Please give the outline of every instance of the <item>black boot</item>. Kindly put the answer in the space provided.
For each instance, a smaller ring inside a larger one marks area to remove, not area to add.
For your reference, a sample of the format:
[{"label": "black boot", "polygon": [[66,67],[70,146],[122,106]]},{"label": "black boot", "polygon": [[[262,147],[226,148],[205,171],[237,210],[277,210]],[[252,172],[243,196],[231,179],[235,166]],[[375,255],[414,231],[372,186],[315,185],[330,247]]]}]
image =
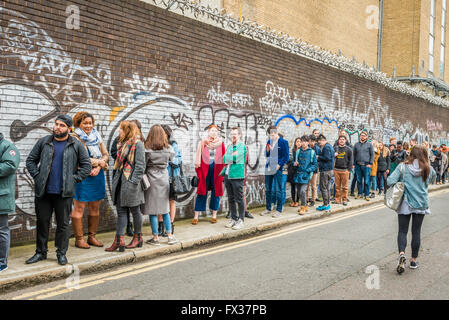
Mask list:
[{"label": "black boot", "polygon": [[158,222],[158,236],[161,236],[162,235],[163,223],[164,222]]}]

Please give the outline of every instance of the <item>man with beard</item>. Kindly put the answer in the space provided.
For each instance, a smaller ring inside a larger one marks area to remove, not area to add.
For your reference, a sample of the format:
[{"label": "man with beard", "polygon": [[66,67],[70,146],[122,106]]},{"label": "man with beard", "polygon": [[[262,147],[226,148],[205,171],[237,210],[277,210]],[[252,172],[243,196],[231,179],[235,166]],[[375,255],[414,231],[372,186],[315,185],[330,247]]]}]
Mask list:
[{"label": "man with beard", "polygon": [[35,194],[36,228],[36,254],[25,262],[29,264],[47,259],[47,247],[50,223],[53,210],[55,211],[56,225],[55,243],[58,262],[61,266],[67,264],[66,254],[68,247],[70,232],[69,224],[76,184],[84,179],[89,175],[92,168],[89,156],[83,144],[69,135],[70,128],[73,123],[72,118],[66,115],[59,115],[56,119],[53,129],[53,134],[41,138],[34,146],[26,160],[26,167],[35,182]]}]

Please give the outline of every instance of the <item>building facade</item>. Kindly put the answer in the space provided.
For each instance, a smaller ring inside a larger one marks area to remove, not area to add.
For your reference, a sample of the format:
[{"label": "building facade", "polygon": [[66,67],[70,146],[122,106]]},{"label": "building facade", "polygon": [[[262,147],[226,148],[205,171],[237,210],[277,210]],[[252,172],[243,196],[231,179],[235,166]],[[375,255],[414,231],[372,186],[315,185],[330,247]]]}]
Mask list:
[{"label": "building facade", "polygon": [[447,0],[350,0],[346,1],[324,0],[310,0],[306,1],[288,0],[279,1],[263,0],[196,0],[197,3],[219,9],[224,9],[236,18],[249,20],[295,37],[334,53],[339,53],[374,67],[392,77],[418,87],[430,93],[444,97],[449,94],[449,73],[447,61],[449,57],[446,49],[447,37],[446,27],[447,7]]}]

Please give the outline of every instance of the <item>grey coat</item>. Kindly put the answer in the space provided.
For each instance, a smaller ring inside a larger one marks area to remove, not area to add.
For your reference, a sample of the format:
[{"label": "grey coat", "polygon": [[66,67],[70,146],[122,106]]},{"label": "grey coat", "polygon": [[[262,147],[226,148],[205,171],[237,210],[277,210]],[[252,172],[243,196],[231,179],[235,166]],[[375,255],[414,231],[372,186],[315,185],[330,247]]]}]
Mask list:
[{"label": "grey coat", "polygon": [[[139,140],[136,145],[134,164],[132,166],[132,171],[128,181],[126,179],[122,171],[117,170],[114,175],[112,181],[112,198],[114,205],[122,207],[135,207],[140,205],[144,203],[144,194],[140,183],[145,169],[145,149],[143,143]],[[120,190],[120,203],[117,203],[116,191],[118,186],[119,181],[121,181]]]},{"label": "grey coat", "polygon": [[148,175],[150,182],[150,188],[145,191],[145,204],[142,209],[142,214],[155,215],[169,213],[169,176],[167,168],[169,161],[173,160],[175,153],[171,146],[162,150],[146,150],[145,159],[146,157],[146,174]]}]

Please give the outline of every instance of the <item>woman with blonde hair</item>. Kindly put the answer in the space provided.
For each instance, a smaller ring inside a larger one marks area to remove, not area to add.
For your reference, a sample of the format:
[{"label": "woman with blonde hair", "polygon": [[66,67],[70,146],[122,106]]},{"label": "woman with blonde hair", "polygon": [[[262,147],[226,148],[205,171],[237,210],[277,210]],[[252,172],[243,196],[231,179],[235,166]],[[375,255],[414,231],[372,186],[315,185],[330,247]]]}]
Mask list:
[{"label": "woman with blonde hair", "polygon": [[[74,199],[74,207],[72,213],[72,225],[75,235],[75,246],[84,249],[89,249],[90,245],[102,248],[103,244],[95,238],[99,224],[100,214],[100,207],[101,201],[106,197],[105,184],[105,175],[104,170],[108,170],[108,165],[109,155],[103,139],[100,134],[95,128],[95,120],[92,114],[83,111],[75,114],[73,121],[75,129],[72,136],[81,142],[84,146],[89,155],[92,167],[90,174],[87,178],[77,184]],[[88,222],[88,237],[87,244],[84,239],[83,232],[83,217],[86,203],[89,209]]]},{"label": "woman with blonde hair", "polygon": [[112,200],[117,209],[118,214],[116,232],[116,237],[111,247],[107,248],[106,251],[114,251],[118,248],[121,253],[125,250],[124,236],[124,232],[127,222],[127,214],[128,210],[133,214],[133,220],[134,232],[132,241],[125,247],[128,249],[142,247],[143,242],[142,235],[142,217],[140,207],[144,202],[144,194],[141,186],[141,182],[145,169],[145,150],[144,145],[139,137],[139,130],[135,123],[128,121],[122,121],[120,124],[119,139],[117,147],[117,157],[114,166],[115,174],[112,180]]},{"label": "woman with blonde hair", "polygon": [[379,190],[379,195],[381,195],[383,190],[384,193],[386,193],[387,187],[387,178],[389,174],[390,164],[391,166],[390,153],[389,148],[382,143],[384,142],[379,142],[378,146],[379,154],[377,164],[377,183]]},{"label": "woman with blonde hair", "polygon": [[428,194],[428,186],[436,174],[433,168],[430,166],[427,149],[425,147],[416,145],[411,151],[405,162],[400,164],[387,180],[388,185],[391,186],[400,181],[404,182],[404,193],[401,204],[396,211],[398,214],[398,220],[399,228],[397,240],[399,254],[398,263],[396,269],[399,274],[405,271],[406,260],[405,253],[407,242],[407,235],[411,218],[412,220],[412,238],[411,242],[412,252],[412,256],[409,268],[416,269],[419,265],[417,261],[420,245],[420,236],[422,224],[425,215],[430,214]]},{"label": "woman with blonde hair", "polygon": [[168,237],[168,244],[172,245],[178,242],[172,233],[171,221],[169,213],[170,209],[169,204],[169,194],[170,190],[169,179],[169,174],[167,168],[169,162],[173,160],[175,153],[172,146],[168,142],[167,136],[163,128],[159,125],[153,125],[148,134],[145,144],[146,152],[145,150],[146,167],[145,172],[150,182],[150,187],[145,192],[145,203],[143,213],[149,215],[153,238],[146,242],[153,245],[160,245],[158,234],[158,215],[162,215],[163,220]]}]

